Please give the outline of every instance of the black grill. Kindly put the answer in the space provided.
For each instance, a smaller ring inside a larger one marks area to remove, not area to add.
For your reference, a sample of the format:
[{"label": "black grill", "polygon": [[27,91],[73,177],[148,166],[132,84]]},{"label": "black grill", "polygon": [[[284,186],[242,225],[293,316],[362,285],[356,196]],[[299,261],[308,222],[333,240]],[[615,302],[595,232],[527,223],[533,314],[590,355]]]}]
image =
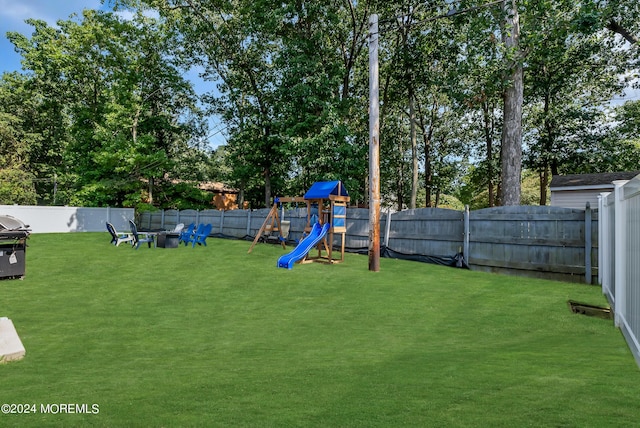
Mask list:
[{"label": "black grill", "polygon": [[29,236],[30,232],[29,226],[25,224],[20,220],[8,215],[0,215],[0,279],[23,278],[25,274],[25,265],[26,241]]}]

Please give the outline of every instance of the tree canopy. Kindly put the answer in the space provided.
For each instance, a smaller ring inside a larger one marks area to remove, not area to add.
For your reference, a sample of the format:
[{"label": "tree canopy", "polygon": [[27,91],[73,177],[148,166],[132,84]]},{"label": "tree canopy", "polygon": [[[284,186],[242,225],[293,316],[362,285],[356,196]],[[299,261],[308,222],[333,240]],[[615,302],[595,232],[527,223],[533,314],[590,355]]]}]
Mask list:
[{"label": "tree canopy", "polygon": [[[5,73],[0,80],[0,158],[7,171],[24,171],[24,175],[5,172],[0,194],[7,201],[36,199],[40,203],[174,207],[206,207],[208,198],[194,186],[199,181],[224,181],[255,207],[269,205],[273,195],[300,195],[315,181],[341,179],[356,204],[368,203],[368,17],[375,12],[380,18],[381,179],[383,202],[396,208],[468,204],[472,206],[531,203],[530,192],[521,189],[537,176],[539,203],[545,204],[551,174],[629,170],[640,157],[637,99],[613,107],[610,101],[637,82],[640,5],[631,0],[571,2],[567,0],[451,1],[372,0],[290,1],[256,0],[110,0],[113,12],[87,11],[53,26],[31,19],[32,36],[9,32],[8,37],[22,57],[23,73]],[[206,146],[206,115],[217,115],[226,126],[227,144],[215,150]],[[199,96],[184,74],[195,69],[217,89]]]}]

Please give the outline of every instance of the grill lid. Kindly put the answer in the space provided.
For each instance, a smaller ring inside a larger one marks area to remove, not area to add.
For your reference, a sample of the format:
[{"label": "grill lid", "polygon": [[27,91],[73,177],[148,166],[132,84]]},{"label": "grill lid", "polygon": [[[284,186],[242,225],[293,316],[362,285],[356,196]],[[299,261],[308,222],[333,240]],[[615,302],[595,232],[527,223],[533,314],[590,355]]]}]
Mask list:
[{"label": "grill lid", "polygon": [[0,231],[24,231],[28,230],[29,226],[24,224],[21,220],[9,215],[0,215]]}]

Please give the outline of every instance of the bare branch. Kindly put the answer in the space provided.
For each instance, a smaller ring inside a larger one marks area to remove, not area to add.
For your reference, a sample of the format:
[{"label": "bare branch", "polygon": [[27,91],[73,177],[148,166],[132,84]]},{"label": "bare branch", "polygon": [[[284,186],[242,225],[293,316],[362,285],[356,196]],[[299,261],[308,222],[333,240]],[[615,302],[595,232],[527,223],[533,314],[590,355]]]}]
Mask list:
[{"label": "bare branch", "polygon": [[607,24],[606,28],[615,33],[620,35],[631,44],[638,44],[638,38],[634,35],[630,33],[627,29],[621,26],[618,22],[612,20]]}]

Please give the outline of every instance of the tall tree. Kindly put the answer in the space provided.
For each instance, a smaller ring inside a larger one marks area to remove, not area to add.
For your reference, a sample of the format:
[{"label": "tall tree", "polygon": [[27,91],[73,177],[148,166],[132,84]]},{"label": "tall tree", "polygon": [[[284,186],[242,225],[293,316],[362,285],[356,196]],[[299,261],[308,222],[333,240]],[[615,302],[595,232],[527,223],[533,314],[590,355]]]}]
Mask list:
[{"label": "tall tree", "polygon": [[486,189],[488,207],[499,204],[499,191],[501,179],[501,140],[503,131],[505,86],[510,81],[505,75],[505,49],[501,42],[500,27],[503,21],[503,9],[496,4],[489,4],[489,7],[481,7],[470,14],[461,15],[456,25],[464,25],[464,36],[458,43],[461,47],[462,53],[456,57],[457,84],[450,90],[451,96],[460,112],[458,131],[459,138],[468,142],[471,157],[477,159],[478,167],[474,171],[483,171],[473,176],[477,184]]},{"label": "tall tree", "polygon": [[[17,82],[21,81],[18,76],[5,75],[4,79],[0,81],[0,117],[0,204],[6,205],[19,204],[33,205],[37,202],[35,187],[35,177],[32,172],[31,158],[31,150],[37,147],[37,136],[25,132],[22,119],[14,113],[19,113],[20,106],[13,103],[17,99],[16,95],[20,93],[21,86],[8,83],[17,77]],[[25,106],[29,104],[29,99],[20,99],[17,103],[24,102]],[[13,110],[14,105],[18,111]]]},{"label": "tall tree", "polygon": [[[568,66],[571,60],[582,66],[597,58],[585,56],[578,39],[614,22],[633,31],[637,26],[630,17],[637,6],[630,0],[589,1],[573,5],[563,0],[545,2],[522,0],[487,2],[463,0],[455,4],[459,12],[448,14],[449,2],[335,0],[330,2],[257,0],[234,0],[223,2],[208,0],[146,0],[146,4],[156,7],[181,36],[180,56],[203,69],[203,75],[219,83],[218,91],[207,98],[213,112],[223,115],[230,133],[227,158],[237,185],[266,204],[271,193],[285,190],[296,193],[316,179],[347,178],[359,192],[366,186],[366,134],[366,56],[365,47],[366,18],[372,10],[381,15],[381,152],[383,192],[400,207],[413,206],[419,186],[424,185],[427,204],[443,190],[438,181],[450,171],[449,161],[463,161],[473,149],[490,204],[519,204],[523,134],[527,139],[527,161],[538,162],[543,189],[553,162],[552,153],[560,147],[577,147],[578,135],[597,141],[599,135],[584,133],[589,123],[600,129],[598,116],[585,109],[560,109],[561,104],[577,98],[580,88],[595,89],[594,78],[608,80],[618,72],[610,68],[597,68],[602,73],[570,70],[573,80],[554,92],[545,114],[543,91],[562,84],[562,73],[549,74],[542,68],[560,70],[558,59]],[[525,82],[528,102],[524,110],[529,128],[523,130],[523,95]],[[576,126],[557,126],[573,116]],[[134,0],[121,0],[117,3],[139,4]],[[420,173],[424,184],[415,184]],[[459,131],[448,135],[446,127]],[[543,84],[542,76],[554,77]],[[566,38],[555,37],[564,30]]]},{"label": "tall tree", "polygon": [[522,117],[523,95],[524,88],[523,77],[522,53],[520,47],[520,21],[517,2],[516,0],[505,1],[505,25],[502,31],[503,39],[507,53],[505,69],[509,71],[509,84],[504,92],[503,126],[501,148],[501,163],[502,167],[501,180],[501,205],[520,205],[520,190],[522,159]]},{"label": "tall tree", "polygon": [[[87,205],[123,204],[132,205],[151,201],[154,177],[162,176],[172,168],[167,159],[180,150],[195,132],[183,122],[190,113],[197,112],[193,90],[183,78],[168,52],[172,50],[172,36],[154,21],[139,14],[127,21],[113,14],[86,10],[80,20],[58,21],[59,29],[54,29],[39,21],[29,21],[35,28],[31,38],[12,32],[9,37],[23,57],[23,67],[30,72],[25,85],[37,98],[37,122],[30,125],[30,131],[39,133],[46,153],[56,152],[61,168],[54,174],[68,184],[68,195],[59,202]],[[150,183],[144,190],[142,180]]]},{"label": "tall tree", "polygon": [[546,203],[550,176],[559,174],[566,163],[574,164],[577,158],[576,153],[587,153],[592,142],[603,140],[605,116],[601,112],[616,93],[622,90],[622,81],[618,76],[623,74],[628,63],[629,50],[623,48],[622,44],[611,32],[593,31],[593,27],[584,27],[581,22],[584,17],[584,8],[574,2],[558,0],[544,8],[532,10],[529,14],[529,20],[535,24],[535,30],[528,33],[526,42],[528,49],[526,76],[527,90],[527,148],[526,165],[538,172],[540,180],[540,204]]},{"label": "tall tree", "polygon": [[22,57],[22,68],[31,72],[23,74],[17,73],[3,75],[3,79],[11,89],[10,95],[4,99],[3,105],[21,120],[23,131],[38,137],[29,147],[30,159],[28,169],[35,175],[37,192],[42,202],[55,202],[57,177],[65,174],[64,155],[70,140],[68,112],[69,93],[63,85],[61,65],[52,58],[62,59],[60,47],[64,39],[63,35],[55,29],[47,25],[44,21],[29,19],[25,22],[33,27],[33,35],[30,39],[20,33],[8,32],[7,37],[14,45],[16,50]]}]

